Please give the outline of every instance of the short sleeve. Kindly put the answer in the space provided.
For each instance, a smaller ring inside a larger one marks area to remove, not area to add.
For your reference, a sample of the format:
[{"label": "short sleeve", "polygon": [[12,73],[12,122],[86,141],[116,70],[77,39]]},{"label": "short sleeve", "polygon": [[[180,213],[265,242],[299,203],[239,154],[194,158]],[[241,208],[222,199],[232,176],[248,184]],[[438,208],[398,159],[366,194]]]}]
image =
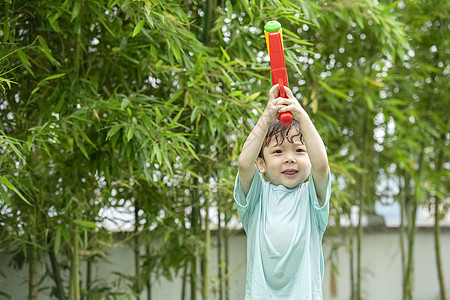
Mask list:
[{"label": "short sleeve", "polygon": [[331,174],[329,168],[328,172],[327,187],[325,200],[323,206],[320,206],[315,188],[314,181],[312,174],[310,174],[310,179],[308,183],[308,189],[309,197],[313,206],[313,210],[317,218],[318,223],[319,227],[324,232],[328,224],[329,208],[329,204],[331,193]]},{"label": "short sleeve", "polygon": [[242,223],[245,230],[249,222],[255,206],[258,201],[259,201],[262,187],[262,179],[259,171],[257,167],[255,167],[255,171],[247,197],[244,194],[239,178],[239,172],[236,178],[234,192],[234,196],[236,203],[238,212]]}]

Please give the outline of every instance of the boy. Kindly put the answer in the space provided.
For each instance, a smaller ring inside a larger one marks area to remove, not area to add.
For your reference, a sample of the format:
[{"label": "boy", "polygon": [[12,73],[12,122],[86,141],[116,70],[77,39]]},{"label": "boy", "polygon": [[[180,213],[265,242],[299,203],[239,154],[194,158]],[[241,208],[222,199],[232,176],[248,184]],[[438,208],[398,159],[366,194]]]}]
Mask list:
[{"label": "boy", "polygon": [[[247,235],[247,278],[245,299],[252,300],[282,299],[311,300],[323,299],[322,288],[324,265],[322,250],[322,238],[328,221],[330,190],[330,174],[325,146],[308,115],[293,95],[290,89],[286,88],[287,98],[275,98],[279,93],[278,85],[274,85],[269,92],[269,101],[263,113],[245,142],[239,158],[239,171],[235,185],[234,194],[240,218]],[[276,116],[285,110],[292,112],[293,122],[289,127],[282,127]],[[270,183],[261,178],[261,173],[265,173]],[[310,180],[304,183],[309,174]]]}]

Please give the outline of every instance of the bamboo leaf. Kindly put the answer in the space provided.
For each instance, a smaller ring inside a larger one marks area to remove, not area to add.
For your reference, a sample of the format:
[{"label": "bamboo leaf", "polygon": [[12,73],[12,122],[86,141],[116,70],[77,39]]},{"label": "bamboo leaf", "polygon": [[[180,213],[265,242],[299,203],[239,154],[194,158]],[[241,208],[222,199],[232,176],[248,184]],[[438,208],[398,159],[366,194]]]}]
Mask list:
[{"label": "bamboo leaf", "polygon": [[235,97],[238,96],[242,94],[242,91],[240,90],[236,90],[232,92],[228,95],[231,97]]},{"label": "bamboo leaf", "polygon": [[131,103],[129,99],[127,98],[129,97],[126,97],[122,100],[121,105],[121,110],[125,110]]},{"label": "bamboo leaf", "polygon": [[28,152],[30,152],[33,145],[33,136],[29,135],[28,134],[27,139],[26,148]]},{"label": "bamboo leaf", "polygon": [[235,58],[235,61],[241,65],[242,67],[247,68],[247,66],[246,62],[237,58]]},{"label": "bamboo leaf", "polygon": [[155,114],[156,112],[158,122],[161,122],[163,120],[163,116],[161,112],[157,106],[155,108]]},{"label": "bamboo leaf", "polygon": [[56,106],[55,111],[55,112],[59,113],[63,107],[65,99],[66,93],[67,92],[63,92],[60,97]]},{"label": "bamboo leaf", "polygon": [[89,159],[89,157],[85,147],[81,140],[80,141],[79,135],[78,135],[81,130],[79,129],[78,125],[74,124],[73,132],[73,136],[76,144],[77,146],[85,157],[88,159]]},{"label": "bamboo leaf", "polygon": [[171,235],[171,232],[170,231],[166,231],[164,237],[164,242],[167,242],[169,239]]},{"label": "bamboo leaf", "polygon": [[383,87],[385,84],[382,82],[376,81],[374,80],[370,79],[368,80],[369,84],[374,85],[372,86]]},{"label": "bamboo leaf", "polygon": [[127,134],[127,142],[128,142],[133,138],[135,130],[135,126],[134,128],[133,126],[129,128]]},{"label": "bamboo leaf", "polygon": [[79,129],[77,129],[82,137],[83,138],[94,148],[96,148],[95,144],[91,141],[91,140],[81,128],[77,127]]},{"label": "bamboo leaf", "polygon": [[111,8],[117,5],[120,1],[121,0],[108,0],[108,7]]},{"label": "bamboo leaf", "polygon": [[325,88],[325,89],[331,93],[336,95],[344,99],[348,98],[347,97],[347,95],[341,91],[331,88],[329,85],[322,80],[319,80],[319,84]]},{"label": "bamboo leaf", "polygon": [[[6,203],[7,205],[11,205],[10,198],[7,191],[6,192],[4,188],[0,186],[0,197],[1,197],[0,199]],[[0,156],[0,164],[2,163],[2,159]]]},{"label": "bamboo leaf", "polygon": [[192,148],[189,143],[187,143],[185,144],[189,151],[196,160],[200,161],[199,157],[197,155]]},{"label": "bamboo leaf", "polygon": [[298,38],[298,35],[294,33],[286,28],[283,28],[283,36],[284,36],[288,37],[289,41],[299,44],[313,46],[313,44],[305,41]]},{"label": "bamboo leaf", "polygon": [[153,146],[153,151],[152,156],[156,155],[157,160],[160,165],[162,163],[162,159],[161,152],[159,148],[157,143],[154,143]]},{"label": "bamboo leaf", "polygon": [[62,77],[66,75],[66,73],[59,73],[61,74],[56,74],[49,76],[42,80],[45,81],[46,81]]},{"label": "bamboo leaf", "polygon": [[135,27],[133,31],[132,37],[135,37],[142,29],[145,23],[145,21],[144,20],[140,20],[136,26]]},{"label": "bamboo leaf", "polygon": [[120,124],[116,124],[108,131],[107,135],[106,140],[108,140],[118,132],[122,127],[122,125]]},{"label": "bamboo leaf", "polygon": [[290,65],[294,67],[296,71],[299,75],[303,76],[301,71],[297,63],[297,61],[294,53],[291,51],[286,50],[287,57],[285,57],[287,61],[288,61]]},{"label": "bamboo leaf", "polygon": [[371,97],[368,93],[364,93],[364,99],[365,99],[367,104],[368,104],[370,110],[374,110],[374,105]]},{"label": "bamboo leaf", "polygon": [[40,45],[41,46],[40,49],[53,65],[60,66],[60,63],[53,57],[49,48],[44,38],[40,35],[38,35],[37,38]]},{"label": "bamboo leaf", "polygon": [[176,124],[180,118],[182,113],[183,113],[184,109],[181,109],[175,117],[175,118],[172,119],[171,124],[172,126]]},{"label": "bamboo leaf", "polygon": [[230,57],[226,51],[223,47],[220,47],[220,48],[222,52],[224,57],[225,57],[226,61],[230,61]]},{"label": "bamboo leaf", "polygon": [[9,144],[10,147],[17,156],[18,158],[22,160],[24,159],[23,155],[19,149],[15,146],[14,141],[10,141]]},{"label": "bamboo leaf", "polygon": [[233,13],[233,9],[231,1],[226,1],[227,15],[228,19],[231,20],[232,18]]},{"label": "bamboo leaf", "polygon": [[247,14],[250,18],[252,21],[253,19],[253,14],[248,0],[240,0],[241,4],[244,8]]},{"label": "bamboo leaf", "polygon": [[[174,93],[164,104],[165,107],[169,107],[172,103],[182,95],[184,91],[183,89],[180,89]],[[189,91],[185,92],[188,93],[188,92]],[[189,86],[189,83],[188,84]]]},{"label": "bamboo leaf", "polygon": [[22,194],[6,177],[2,176],[0,176],[0,180],[6,187],[14,192],[25,202],[29,205],[32,205]]},{"label": "bamboo leaf", "polygon": [[190,120],[192,124],[194,121],[195,120],[196,120],[200,112],[200,107],[196,106],[193,110],[191,114]]},{"label": "bamboo leaf", "polygon": [[40,88],[39,86],[37,87],[36,88],[32,90],[31,95],[34,95],[38,90],[39,92]]},{"label": "bamboo leaf", "polygon": [[72,11],[71,22],[77,18],[80,12],[81,8],[81,0],[75,0],[74,6]]},{"label": "bamboo leaf", "polygon": [[93,229],[98,228],[98,226],[93,222],[82,220],[73,220],[73,223],[82,227]]},{"label": "bamboo leaf", "polygon": [[35,77],[34,73],[31,68],[31,64],[28,58],[28,57],[23,51],[19,50],[17,51],[19,59],[22,63],[22,64],[30,74],[34,77]]},{"label": "bamboo leaf", "polygon": [[247,97],[248,100],[253,100],[257,98],[261,93],[262,92],[258,92],[254,93]]}]

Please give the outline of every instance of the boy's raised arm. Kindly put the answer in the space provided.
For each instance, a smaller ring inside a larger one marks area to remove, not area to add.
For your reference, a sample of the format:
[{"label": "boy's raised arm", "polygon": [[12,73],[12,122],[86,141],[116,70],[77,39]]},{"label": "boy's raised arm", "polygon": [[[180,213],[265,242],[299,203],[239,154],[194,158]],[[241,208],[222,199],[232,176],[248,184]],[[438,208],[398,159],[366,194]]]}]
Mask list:
[{"label": "boy's raised arm", "polygon": [[315,188],[319,202],[322,207],[325,202],[328,180],[328,172],[329,168],[326,150],[323,141],[312,122],[307,113],[293,95],[291,90],[285,86],[287,97],[289,98],[278,98],[276,104],[279,105],[283,105],[279,112],[291,111],[293,118],[299,122],[307,152],[311,163],[311,172],[313,176]]},{"label": "boy's raised arm", "polygon": [[282,106],[277,106],[276,104],[275,93],[279,93],[277,89],[278,84],[269,90],[269,101],[263,113],[247,138],[245,142],[239,158],[239,177],[241,186],[246,197],[250,189],[252,180],[255,172],[255,162],[258,156],[270,123],[276,118],[278,111]]}]

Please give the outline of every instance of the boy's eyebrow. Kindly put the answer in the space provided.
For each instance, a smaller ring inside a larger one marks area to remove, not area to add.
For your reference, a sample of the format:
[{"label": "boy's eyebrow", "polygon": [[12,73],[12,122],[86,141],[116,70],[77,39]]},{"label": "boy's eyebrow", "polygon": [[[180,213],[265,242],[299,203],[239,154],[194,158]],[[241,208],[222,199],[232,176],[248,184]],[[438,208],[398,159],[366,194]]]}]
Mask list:
[{"label": "boy's eyebrow", "polygon": [[272,145],[268,145],[267,148],[277,148],[282,146],[282,144],[270,144]]}]

